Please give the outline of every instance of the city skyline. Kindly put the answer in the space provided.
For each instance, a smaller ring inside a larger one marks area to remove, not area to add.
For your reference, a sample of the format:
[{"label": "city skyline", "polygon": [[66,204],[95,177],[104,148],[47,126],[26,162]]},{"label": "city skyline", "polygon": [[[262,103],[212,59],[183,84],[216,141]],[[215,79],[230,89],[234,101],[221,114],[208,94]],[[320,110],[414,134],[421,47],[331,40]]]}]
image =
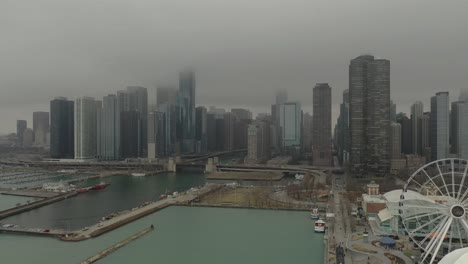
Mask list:
[{"label": "city skyline", "polygon": [[[328,82],[334,89],[332,96],[333,124],[339,114],[340,94],[348,87],[346,66],[349,60],[360,54],[371,53],[392,60],[392,98],[400,111],[408,112],[411,104],[421,98],[424,105],[430,105],[429,96],[446,88],[454,98],[459,96],[461,89],[467,88],[464,74],[468,67],[463,47],[468,46],[468,38],[462,34],[466,18],[462,8],[450,5],[440,8],[440,3],[423,1],[393,1],[386,3],[364,1],[360,4],[344,3],[334,4],[327,1],[303,2],[297,5],[290,3],[271,3],[268,10],[263,9],[264,1],[237,1],[232,6],[214,5],[206,0],[201,0],[197,4],[189,2],[175,3],[160,1],[145,4],[146,9],[131,8],[135,3],[123,3],[112,10],[118,14],[130,12],[126,19],[85,2],[77,3],[75,8],[65,8],[63,3],[52,1],[57,7],[27,3],[35,12],[24,14],[20,4],[5,5],[4,23],[0,26],[5,38],[11,40],[6,43],[4,58],[1,63],[4,77],[0,81],[2,95],[0,106],[1,133],[13,132],[15,121],[21,119],[32,120],[25,114],[35,111],[47,111],[49,102],[56,94],[73,99],[82,96],[98,98],[132,84],[149,88],[150,104],[154,99],[154,87],[177,83],[177,71],[188,66],[194,68],[197,75],[197,105],[214,105],[225,107],[247,107],[255,113],[267,111],[277,89],[287,89],[292,100],[301,100],[302,109],[311,113],[313,83]],[[384,32],[379,25],[370,25],[362,12],[379,16],[379,22],[385,25]],[[436,22],[433,17],[445,14],[449,19],[443,23]],[[331,13],[336,23],[320,23]],[[237,15],[244,17],[242,23],[230,24]],[[47,38],[39,38],[37,28],[47,32]],[[9,22],[20,25],[13,30],[8,28]],[[323,10],[311,16],[309,10]],[[17,21],[26,15],[29,19]],[[205,19],[199,20],[200,11]],[[424,10],[418,7],[424,3]],[[195,39],[192,32],[198,32]],[[93,12],[85,12],[91,8]]]}]

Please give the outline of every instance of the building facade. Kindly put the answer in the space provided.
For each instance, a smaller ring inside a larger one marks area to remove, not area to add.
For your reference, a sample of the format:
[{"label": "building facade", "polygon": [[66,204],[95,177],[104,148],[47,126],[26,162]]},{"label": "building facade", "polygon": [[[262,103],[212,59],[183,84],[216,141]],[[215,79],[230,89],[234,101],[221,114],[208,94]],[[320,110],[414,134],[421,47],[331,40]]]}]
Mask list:
[{"label": "building facade", "polygon": [[34,141],[34,145],[38,146],[43,147],[47,146],[49,139],[48,140],[50,127],[49,122],[49,112],[33,112],[33,125]]},{"label": "building facade", "polygon": [[121,142],[120,135],[120,111],[119,102],[116,95],[112,95],[103,96],[102,110],[100,110],[100,122],[97,123],[100,128],[100,144],[99,151],[98,155],[100,159],[105,160],[120,160],[120,146]]},{"label": "building facade", "polygon": [[422,155],[422,151],[421,130],[421,119],[423,115],[423,103],[419,101],[416,101],[411,107],[411,114],[412,136],[412,153],[415,154]]},{"label": "building facade", "polygon": [[[458,158],[463,159],[468,159],[468,101],[464,102],[457,102],[455,106],[457,110],[456,120],[454,120],[456,123],[456,132],[454,136],[453,144],[457,144],[456,149],[457,150],[456,154]],[[452,105],[453,110],[454,105]]]},{"label": "building facade", "polygon": [[98,133],[97,124],[97,104],[95,99],[90,97],[81,97],[76,99],[74,112],[75,116],[75,123],[74,127],[75,131],[74,149],[75,153],[75,159],[83,160],[88,159],[93,159],[97,157],[97,131]]},{"label": "building facade", "polygon": [[165,157],[167,155],[165,147],[166,147],[165,140],[166,135],[165,134],[165,114],[162,112],[151,111],[148,115],[148,158],[153,159],[161,157]]},{"label": "building facade", "polygon": [[449,92],[438,92],[435,96],[431,97],[431,160],[435,160],[447,158],[449,157]]},{"label": "building facade", "polygon": [[63,97],[58,97],[50,102],[50,155],[52,158],[65,159],[70,159],[74,158],[74,101],[69,101]]},{"label": "building facade", "polygon": [[195,121],[196,125],[195,138],[195,151],[198,153],[206,153],[207,151],[207,139],[208,141],[207,134],[207,109],[204,107],[197,107],[196,110],[196,114]]},{"label": "building facade", "polygon": [[391,125],[392,131],[391,135],[392,139],[392,144],[391,159],[400,159],[401,157],[401,125],[398,123],[392,123]]},{"label": "building facade", "polygon": [[302,119],[301,112],[301,106],[299,102],[286,102],[288,103],[281,104],[279,108],[280,125],[281,131],[280,129],[281,144],[282,152],[287,153],[295,153],[300,150],[301,142],[301,129]]},{"label": "building facade", "polygon": [[127,86],[129,112],[130,111],[134,111],[139,113],[138,116],[139,120],[138,121],[139,126],[137,135],[138,139],[138,157],[147,157],[147,145],[148,147],[147,130],[148,100],[148,96],[147,89],[143,87],[137,86]]},{"label": "building facade", "polygon": [[189,153],[194,152],[195,134],[195,91],[196,93],[195,73],[191,71],[185,71],[180,73],[179,78],[179,91],[178,102],[180,109],[178,117],[179,121],[179,125],[178,130],[180,129],[181,145],[181,151],[184,153]]},{"label": "building facade", "polygon": [[331,127],[331,87],[326,83],[318,83],[313,89],[313,160],[313,164],[316,166],[329,166],[332,164],[331,143],[332,134]]},{"label": "building facade", "polygon": [[27,128],[27,121],[25,120],[17,120],[17,134],[16,132],[17,137],[17,141],[16,146],[21,147],[23,147],[24,136],[24,132]]},{"label": "building facade", "polygon": [[370,55],[363,55],[352,60],[349,67],[350,121],[351,137],[350,158],[352,174],[357,177],[361,177],[367,174],[384,175],[388,173],[390,168],[390,60],[376,59]]}]

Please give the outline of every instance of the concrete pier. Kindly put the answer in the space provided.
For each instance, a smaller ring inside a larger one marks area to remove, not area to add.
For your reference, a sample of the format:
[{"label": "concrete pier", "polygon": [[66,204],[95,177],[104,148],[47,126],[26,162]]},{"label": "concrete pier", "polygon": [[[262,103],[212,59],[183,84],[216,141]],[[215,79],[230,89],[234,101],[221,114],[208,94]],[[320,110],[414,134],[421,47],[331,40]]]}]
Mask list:
[{"label": "concrete pier", "polygon": [[145,229],[120,242],[100,252],[96,255],[89,258],[81,262],[81,264],[88,264],[93,263],[99,260],[121,248],[133,241],[141,237],[150,232],[154,230],[153,226],[150,227]]}]

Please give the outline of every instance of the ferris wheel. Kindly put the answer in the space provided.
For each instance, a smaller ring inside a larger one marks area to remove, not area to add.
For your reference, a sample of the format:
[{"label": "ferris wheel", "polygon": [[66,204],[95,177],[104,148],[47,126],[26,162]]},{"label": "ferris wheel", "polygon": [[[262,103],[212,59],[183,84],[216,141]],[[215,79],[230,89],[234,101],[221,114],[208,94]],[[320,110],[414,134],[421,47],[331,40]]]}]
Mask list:
[{"label": "ferris wheel", "polygon": [[420,168],[411,175],[404,187],[400,197],[399,208],[399,212],[402,224],[411,239],[422,250],[421,263],[434,263],[437,259],[454,250],[468,246],[468,181],[467,177],[468,165],[468,160],[456,159],[450,159],[443,159],[431,162]]}]

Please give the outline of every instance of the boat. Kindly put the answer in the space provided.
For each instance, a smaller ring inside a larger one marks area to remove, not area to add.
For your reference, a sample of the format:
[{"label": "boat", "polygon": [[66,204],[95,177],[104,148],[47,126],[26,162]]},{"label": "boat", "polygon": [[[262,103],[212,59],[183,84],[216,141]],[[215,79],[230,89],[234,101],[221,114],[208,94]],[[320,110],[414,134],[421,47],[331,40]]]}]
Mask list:
[{"label": "boat", "polygon": [[100,184],[90,187],[89,190],[101,190],[106,188],[109,184],[102,182]]},{"label": "boat", "polygon": [[324,220],[318,219],[319,220],[315,221],[314,226],[314,231],[317,233],[324,233],[325,231],[326,224]]},{"label": "boat", "polygon": [[136,173],[131,173],[132,176],[137,177],[143,177],[147,175],[144,173],[138,173],[134,172]]},{"label": "boat", "polygon": [[78,189],[77,192],[80,193],[85,193],[89,191],[89,189],[87,188],[80,188],[82,189]]},{"label": "boat", "polygon": [[318,210],[318,208],[314,208],[310,214],[311,219],[318,219],[320,218]]}]

